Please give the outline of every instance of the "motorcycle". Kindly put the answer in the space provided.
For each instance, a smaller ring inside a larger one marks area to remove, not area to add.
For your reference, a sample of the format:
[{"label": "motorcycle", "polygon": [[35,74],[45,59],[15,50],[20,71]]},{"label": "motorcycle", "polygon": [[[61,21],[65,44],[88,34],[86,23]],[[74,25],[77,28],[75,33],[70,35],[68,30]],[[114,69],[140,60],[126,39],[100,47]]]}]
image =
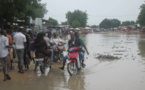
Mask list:
[{"label": "motorcycle", "polygon": [[54,61],[57,62],[59,60],[61,64],[63,57],[63,51],[65,51],[64,43],[60,42],[56,48],[54,52]]},{"label": "motorcycle", "polygon": [[36,69],[39,65],[41,73],[44,73],[46,68],[47,67],[51,68],[51,65],[48,60],[48,57],[47,57],[41,53],[37,53],[36,56],[35,61]]},{"label": "motorcycle", "polygon": [[79,53],[78,52],[79,48],[77,47],[72,47],[69,49],[68,58],[69,56],[67,67],[68,73],[71,75],[76,75],[81,69],[81,60],[79,58]]}]

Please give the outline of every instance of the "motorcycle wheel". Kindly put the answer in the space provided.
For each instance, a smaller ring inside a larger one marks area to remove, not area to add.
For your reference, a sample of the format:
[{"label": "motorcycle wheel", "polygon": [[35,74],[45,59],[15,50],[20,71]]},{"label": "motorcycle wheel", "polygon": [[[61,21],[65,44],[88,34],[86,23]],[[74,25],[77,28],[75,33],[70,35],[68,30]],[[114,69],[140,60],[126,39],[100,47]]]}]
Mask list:
[{"label": "motorcycle wheel", "polygon": [[76,63],[72,62],[69,62],[67,66],[68,73],[71,75],[76,75],[78,73],[78,69]]},{"label": "motorcycle wheel", "polygon": [[79,62],[76,63],[78,71],[80,71],[82,66],[81,61],[80,59]]},{"label": "motorcycle wheel", "polygon": [[40,68],[41,73],[44,73],[45,71],[45,65],[41,65]]},{"label": "motorcycle wheel", "polygon": [[59,58],[57,54],[54,54],[53,59],[54,62],[57,62]]},{"label": "motorcycle wheel", "polygon": [[59,55],[59,59],[61,65],[63,62],[63,56],[60,52]]}]

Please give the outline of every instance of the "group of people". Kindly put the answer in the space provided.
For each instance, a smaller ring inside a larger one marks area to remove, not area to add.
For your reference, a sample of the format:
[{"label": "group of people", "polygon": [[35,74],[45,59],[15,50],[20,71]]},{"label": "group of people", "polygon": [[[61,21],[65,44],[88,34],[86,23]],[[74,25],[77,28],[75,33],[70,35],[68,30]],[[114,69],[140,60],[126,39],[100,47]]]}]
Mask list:
[{"label": "group of people", "polygon": [[51,37],[52,34],[55,33],[61,36],[64,36],[69,34],[70,33],[69,29],[65,28],[55,27],[51,28],[49,28],[45,31],[50,34],[49,35],[48,37]]},{"label": "group of people", "polygon": [[[9,75],[9,70],[14,68],[13,67],[12,62],[13,64],[13,58],[17,58],[18,64],[18,72],[22,74],[24,73],[24,70],[28,70],[29,68],[29,66],[31,59],[34,63],[35,61],[35,56],[36,54],[41,52],[42,53],[46,56],[48,56],[50,60],[49,61],[49,62],[53,62],[54,50],[55,52],[56,47],[57,47],[59,42],[60,42],[64,43],[64,39],[63,41],[56,33],[53,33],[53,37],[52,35],[50,39],[49,37],[49,33],[41,32],[37,34],[36,31],[34,34],[26,32],[26,29],[22,26],[16,31],[18,32],[9,33],[8,34],[6,30],[0,30],[0,60],[4,76],[4,81],[9,80],[11,80],[11,78]],[[84,43],[83,39],[79,37],[78,33],[71,33],[71,38],[68,42],[68,49],[73,46],[80,47],[79,51],[79,55],[82,61],[82,67],[85,67],[84,60],[84,55],[85,51],[81,48],[85,47],[84,48],[87,52],[88,55],[89,53]],[[65,67],[66,60],[68,57],[68,55],[63,57],[63,66],[59,68],[62,70],[64,70],[64,65]],[[25,66],[25,69],[23,69],[23,66]],[[36,71],[36,66],[35,69]]]},{"label": "group of people", "polygon": [[24,73],[23,66],[24,65],[25,65],[25,69],[29,69],[29,63],[30,63],[29,59],[31,58],[29,49],[30,43],[30,39],[31,39],[30,35],[28,35],[25,29],[23,28],[25,27],[20,27],[18,31],[16,32],[10,33],[10,31],[9,30],[5,31],[7,30],[1,30],[0,33],[0,59],[1,65],[3,69],[4,77],[4,81],[9,80],[11,79],[9,75],[9,70],[12,69],[13,69],[13,65],[12,65],[14,57],[15,58],[17,58],[18,62],[18,70],[19,68],[18,72],[20,73]]}]

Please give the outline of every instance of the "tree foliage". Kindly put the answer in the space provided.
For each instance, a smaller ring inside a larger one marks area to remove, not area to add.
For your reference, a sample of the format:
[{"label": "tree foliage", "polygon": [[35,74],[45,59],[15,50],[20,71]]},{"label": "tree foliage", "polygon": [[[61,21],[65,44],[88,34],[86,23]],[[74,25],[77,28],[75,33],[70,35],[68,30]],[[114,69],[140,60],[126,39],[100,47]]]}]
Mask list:
[{"label": "tree foliage", "polygon": [[135,24],[135,21],[123,21],[122,24],[122,26],[126,26]]},{"label": "tree foliage", "polygon": [[61,22],[62,25],[67,25],[68,23],[66,20],[65,22]]},{"label": "tree foliage", "polygon": [[100,28],[105,28],[106,29],[111,28],[111,23],[109,19],[105,19],[100,23],[99,27],[100,25]]},{"label": "tree foliage", "polygon": [[72,25],[74,28],[81,27],[81,24],[78,20],[74,20],[72,23]]},{"label": "tree foliage", "polygon": [[90,25],[86,25],[86,27],[90,27]]},{"label": "tree foliage", "polygon": [[47,4],[40,3],[39,0],[0,0],[0,14],[1,22],[14,22],[15,18],[17,20],[26,20],[29,18],[27,17],[32,17],[33,19],[37,17],[41,18],[43,17],[46,12],[47,14],[46,5]]},{"label": "tree foliage", "polygon": [[58,21],[56,19],[49,17],[49,19],[47,19],[51,22],[49,23],[45,23],[47,24],[51,27],[57,26],[58,25]]},{"label": "tree foliage", "polygon": [[111,24],[112,28],[120,26],[121,23],[122,22],[117,19],[111,19]]},{"label": "tree foliage", "polygon": [[140,7],[141,10],[138,17],[138,22],[141,26],[145,26],[145,4],[142,4]]},{"label": "tree foliage", "polygon": [[98,28],[98,26],[96,25],[92,25],[91,28]]},{"label": "tree foliage", "polygon": [[[85,27],[87,23],[88,18],[88,14],[85,12],[78,10],[76,10],[72,12],[68,11],[66,15],[67,20],[68,24],[72,26],[72,27],[80,26],[81,27]],[[74,26],[74,25],[75,25],[76,26]]]},{"label": "tree foliage", "polygon": [[102,28],[109,29],[107,28],[112,28],[120,26],[120,22],[121,23],[118,19],[105,19],[100,23],[99,27]]}]

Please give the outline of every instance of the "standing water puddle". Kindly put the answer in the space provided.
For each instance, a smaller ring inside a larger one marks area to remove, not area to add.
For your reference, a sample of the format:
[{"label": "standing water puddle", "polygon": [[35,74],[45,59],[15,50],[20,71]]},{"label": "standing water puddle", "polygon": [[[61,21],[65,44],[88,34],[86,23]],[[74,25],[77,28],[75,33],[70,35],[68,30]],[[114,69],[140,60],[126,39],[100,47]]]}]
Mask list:
[{"label": "standing water puddle", "polygon": [[[137,34],[129,34],[131,35],[120,34],[114,35],[116,34],[89,34],[85,35],[81,35],[81,36],[84,40],[88,49],[90,55],[85,55],[86,59],[85,61],[86,65],[86,68],[81,70],[81,71],[78,75],[72,76],[69,75],[66,69],[63,71],[57,68],[61,66],[61,64],[53,64],[51,69],[50,72],[47,68],[45,75],[38,72],[33,71],[34,65],[30,66],[33,67],[28,71],[23,74],[18,74],[16,68],[15,70],[10,72],[12,79],[11,81],[4,82],[2,81],[3,77],[0,77],[0,90],[7,90],[11,89],[16,90],[145,90],[145,35]],[[119,57],[115,59],[107,58],[96,58],[100,56],[101,55],[106,56]],[[3,76],[1,72],[0,76]],[[37,73],[38,73],[39,76],[37,76]]]}]

